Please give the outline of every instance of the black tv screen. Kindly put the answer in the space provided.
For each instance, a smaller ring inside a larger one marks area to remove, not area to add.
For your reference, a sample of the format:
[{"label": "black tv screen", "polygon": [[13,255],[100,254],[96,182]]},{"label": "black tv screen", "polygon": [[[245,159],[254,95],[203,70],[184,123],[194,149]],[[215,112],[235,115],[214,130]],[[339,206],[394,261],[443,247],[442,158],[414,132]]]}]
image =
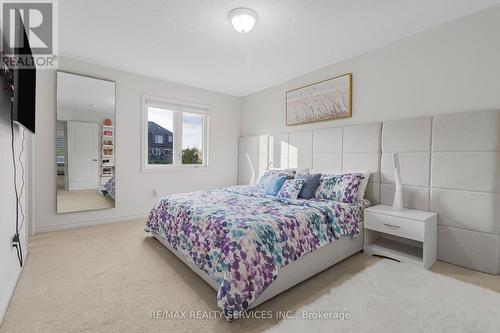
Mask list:
[{"label": "black tv screen", "polygon": [[5,119],[9,119],[8,116],[11,110],[11,90],[9,84],[9,83],[6,78],[2,77],[2,79],[0,82],[0,108],[1,118],[5,117]]},{"label": "black tv screen", "polygon": [[31,132],[35,134],[35,107],[36,85],[36,67],[31,60],[31,62],[27,60],[33,59],[28,37],[22,23],[18,24],[18,32],[16,35],[24,40],[18,45],[22,45],[22,47],[15,49],[15,56],[24,59],[26,59],[23,66],[14,69],[14,93],[13,116],[13,121],[21,125]]}]

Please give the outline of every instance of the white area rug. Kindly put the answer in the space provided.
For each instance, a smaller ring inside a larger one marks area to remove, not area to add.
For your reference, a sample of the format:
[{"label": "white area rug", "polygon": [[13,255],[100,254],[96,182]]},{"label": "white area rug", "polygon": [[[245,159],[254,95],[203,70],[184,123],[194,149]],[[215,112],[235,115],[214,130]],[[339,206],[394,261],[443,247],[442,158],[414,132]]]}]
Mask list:
[{"label": "white area rug", "polygon": [[[284,332],[288,333],[297,332],[385,332],[500,332],[500,294],[493,291],[469,284],[425,270],[419,267],[387,260],[381,260],[371,266],[320,298],[298,310],[294,316],[298,319],[286,319],[266,332]],[[304,319],[304,311],[309,315],[317,313],[336,318],[334,312],[350,313],[350,320],[330,319]]]}]

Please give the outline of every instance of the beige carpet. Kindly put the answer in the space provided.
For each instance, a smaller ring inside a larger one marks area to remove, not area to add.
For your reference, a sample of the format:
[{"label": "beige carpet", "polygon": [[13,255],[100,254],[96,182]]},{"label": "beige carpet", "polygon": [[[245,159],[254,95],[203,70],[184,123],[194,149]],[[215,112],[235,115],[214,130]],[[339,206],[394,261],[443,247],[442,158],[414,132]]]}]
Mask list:
[{"label": "beige carpet", "polygon": [[[229,323],[222,319],[196,320],[150,319],[150,311],[183,311],[216,310],[215,291],[160,244],[142,231],[144,221],[132,221],[37,235],[30,242],[30,252],[27,262],[0,330],[1,333],[12,332],[260,332],[276,324],[278,320],[239,320]],[[338,264],[258,307],[257,310],[294,311],[323,295],[331,289],[378,260],[363,254],[358,254]],[[500,292],[500,277],[480,273],[438,262],[432,270]]]}]

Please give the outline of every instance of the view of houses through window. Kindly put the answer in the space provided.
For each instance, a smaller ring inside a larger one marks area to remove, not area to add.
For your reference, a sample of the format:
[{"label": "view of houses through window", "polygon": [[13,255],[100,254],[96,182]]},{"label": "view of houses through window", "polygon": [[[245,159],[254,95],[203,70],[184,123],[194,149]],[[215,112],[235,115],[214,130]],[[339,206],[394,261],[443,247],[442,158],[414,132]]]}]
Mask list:
[{"label": "view of houses through window", "polygon": [[[181,165],[199,165],[204,164],[204,154],[205,122],[206,114],[168,110],[170,109],[154,106],[147,106],[147,122],[148,136],[147,141],[148,157],[147,164]],[[175,160],[175,153],[179,150],[183,150],[179,160]],[[176,129],[182,133],[174,133]]]},{"label": "view of houses through window", "polygon": [[174,112],[170,110],[153,107],[148,107],[148,164],[173,164],[173,139],[174,127],[173,129]]}]

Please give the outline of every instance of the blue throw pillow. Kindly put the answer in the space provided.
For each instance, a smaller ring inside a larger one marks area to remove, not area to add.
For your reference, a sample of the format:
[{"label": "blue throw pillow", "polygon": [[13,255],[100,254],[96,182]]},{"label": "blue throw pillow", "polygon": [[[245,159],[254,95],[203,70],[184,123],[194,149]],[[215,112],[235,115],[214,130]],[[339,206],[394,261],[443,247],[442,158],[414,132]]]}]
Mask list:
[{"label": "blue throw pillow", "polygon": [[305,182],[300,193],[299,194],[299,198],[306,199],[310,199],[314,197],[315,195],[316,190],[319,185],[321,177],[321,174],[317,173],[319,174],[301,175],[297,175],[296,179],[303,179]]},{"label": "blue throw pillow", "polygon": [[266,190],[267,187],[269,183],[269,180],[273,177],[280,176],[284,176],[288,178],[294,178],[295,174],[295,171],[291,170],[283,169],[269,169],[271,170],[266,170],[264,173],[259,179],[256,185],[257,187],[261,189]]},{"label": "blue throw pillow", "polygon": [[269,180],[268,184],[266,188],[266,194],[273,195],[274,197],[278,193],[282,186],[285,181],[286,181],[287,177],[283,176],[274,176],[269,179]]}]

